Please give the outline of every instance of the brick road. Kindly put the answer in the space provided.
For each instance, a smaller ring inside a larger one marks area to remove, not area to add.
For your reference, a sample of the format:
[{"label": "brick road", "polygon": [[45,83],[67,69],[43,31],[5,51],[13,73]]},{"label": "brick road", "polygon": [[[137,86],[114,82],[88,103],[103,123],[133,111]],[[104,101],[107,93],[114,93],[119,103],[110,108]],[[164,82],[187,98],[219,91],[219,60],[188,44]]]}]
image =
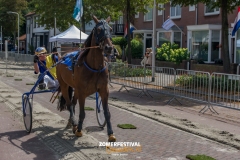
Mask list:
[{"label": "brick road", "polygon": [[[117,138],[117,141],[126,142],[140,142],[142,146],[142,152],[138,153],[130,153],[124,158],[129,159],[158,159],[162,160],[167,159],[187,159],[184,157],[188,154],[205,154],[220,160],[238,160],[240,156],[240,152],[236,149],[195,135],[176,129],[135,114],[126,111],[115,107],[110,105],[111,118],[113,129]],[[106,127],[103,131],[97,127],[97,122],[96,118],[95,111],[86,111],[86,117],[84,123],[85,129],[87,129],[89,134],[95,137],[100,141],[106,141]],[[27,77],[23,78],[23,81],[14,81],[14,77],[4,77],[0,76],[1,80],[7,84],[13,87],[21,92],[25,92],[30,90],[31,86],[26,85],[26,82],[32,82],[32,79],[28,79]],[[48,100],[51,94],[39,94],[34,97],[34,101],[38,102],[53,112],[57,113],[61,116],[67,119],[69,115],[67,112],[60,112],[56,110],[56,104],[51,104]],[[133,103],[140,103],[136,100],[144,101],[144,98],[139,98],[137,99],[136,95],[123,93],[116,93],[113,89],[110,88],[110,96],[112,93],[115,97],[119,94],[119,97],[127,99]],[[124,130],[117,127],[117,124],[121,124],[124,123],[130,123],[135,125],[138,128],[134,130]],[[95,101],[89,98],[86,102],[86,106],[95,107]],[[156,103],[155,108],[162,109]]]}]

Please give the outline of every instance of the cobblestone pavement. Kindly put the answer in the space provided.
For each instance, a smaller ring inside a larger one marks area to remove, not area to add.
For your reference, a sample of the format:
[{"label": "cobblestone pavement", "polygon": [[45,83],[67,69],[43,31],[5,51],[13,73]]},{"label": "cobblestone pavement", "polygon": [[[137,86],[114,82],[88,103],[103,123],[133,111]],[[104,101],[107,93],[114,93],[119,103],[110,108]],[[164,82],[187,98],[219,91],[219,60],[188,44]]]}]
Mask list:
[{"label": "cobblestone pavement", "polygon": [[1,102],[0,119],[1,122],[0,127],[0,159],[3,160],[29,160],[33,159],[38,160],[51,160],[58,159],[58,158],[57,154],[56,154],[43,144],[35,134],[27,134],[24,127],[23,122],[19,120],[5,104]]},{"label": "cobblestone pavement", "polygon": [[[240,152],[236,149],[229,146],[212,141],[189,133],[173,128],[155,121],[133,113],[123,110],[111,105],[110,104],[111,120],[114,132],[118,142],[139,142],[142,146],[142,152],[138,153],[128,153],[123,156],[127,159],[153,159],[166,160],[164,159],[179,160],[185,159],[186,155],[191,154],[204,154],[220,160],[238,160],[240,156]],[[84,126],[88,134],[92,135],[101,142],[106,142],[106,127],[102,131],[97,125],[96,115],[95,111],[86,111],[86,117],[84,122]],[[14,78],[1,76],[0,80],[23,93],[30,90],[31,86],[25,84],[28,82],[33,82],[33,80],[26,77],[24,77],[22,81],[14,81]],[[34,100],[47,108],[52,111],[67,119],[69,115],[67,112],[60,112],[56,110],[56,103],[52,104],[47,100],[50,99],[51,94],[39,94],[34,97]],[[122,124],[127,123],[133,124],[138,128],[131,130],[126,130],[118,128],[116,124]],[[126,98],[133,103],[137,103],[135,95],[125,93]],[[95,100],[88,98],[86,102],[86,106],[93,107],[95,106]],[[117,97],[117,92],[113,94]],[[135,101],[131,101],[131,97]],[[122,96],[124,94],[118,93]],[[0,149],[2,153],[4,152]],[[110,87],[110,91],[112,90]]]}]

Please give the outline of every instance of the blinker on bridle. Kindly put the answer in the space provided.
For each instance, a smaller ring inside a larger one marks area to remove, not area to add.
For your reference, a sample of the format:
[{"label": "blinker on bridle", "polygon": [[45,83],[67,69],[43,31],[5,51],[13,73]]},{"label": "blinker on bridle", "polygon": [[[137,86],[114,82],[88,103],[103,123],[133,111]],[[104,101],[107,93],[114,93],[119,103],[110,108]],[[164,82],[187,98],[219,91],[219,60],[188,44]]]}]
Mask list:
[{"label": "blinker on bridle", "polygon": [[[107,38],[110,38],[111,36],[110,32],[108,31],[110,31],[109,26],[106,22],[106,21],[101,20],[94,28],[94,34],[96,45],[98,45]],[[99,26],[102,26],[102,29],[101,29],[99,34],[97,28],[101,27]]]}]

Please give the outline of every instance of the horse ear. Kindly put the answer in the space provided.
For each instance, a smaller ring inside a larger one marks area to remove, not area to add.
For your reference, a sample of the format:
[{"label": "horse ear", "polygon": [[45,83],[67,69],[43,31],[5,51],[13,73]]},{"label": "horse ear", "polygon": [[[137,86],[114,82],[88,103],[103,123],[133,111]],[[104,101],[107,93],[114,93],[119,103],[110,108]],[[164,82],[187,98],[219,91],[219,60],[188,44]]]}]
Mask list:
[{"label": "horse ear", "polygon": [[96,24],[100,22],[99,21],[96,16],[92,15],[92,17]]},{"label": "horse ear", "polygon": [[110,16],[106,19],[107,24],[108,23],[109,23],[111,19]]}]

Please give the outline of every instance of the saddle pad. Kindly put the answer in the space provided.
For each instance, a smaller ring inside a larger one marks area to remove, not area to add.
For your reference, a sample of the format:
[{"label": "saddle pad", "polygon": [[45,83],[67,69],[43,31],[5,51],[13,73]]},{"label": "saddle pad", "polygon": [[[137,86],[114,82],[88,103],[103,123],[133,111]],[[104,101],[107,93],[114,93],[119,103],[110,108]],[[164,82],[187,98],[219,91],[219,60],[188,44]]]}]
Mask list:
[{"label": "saddle pad", "polygon": [[68,69],[71,70],[72,70],[72,62],[76,60],[77,58],[78,60],[78,56],[79,57],[81,53],[78,55],[77,55],[79,51],[74,51],[69,53],[63,57],[62,58],[63,61],[60,63],[67,65]]}]

